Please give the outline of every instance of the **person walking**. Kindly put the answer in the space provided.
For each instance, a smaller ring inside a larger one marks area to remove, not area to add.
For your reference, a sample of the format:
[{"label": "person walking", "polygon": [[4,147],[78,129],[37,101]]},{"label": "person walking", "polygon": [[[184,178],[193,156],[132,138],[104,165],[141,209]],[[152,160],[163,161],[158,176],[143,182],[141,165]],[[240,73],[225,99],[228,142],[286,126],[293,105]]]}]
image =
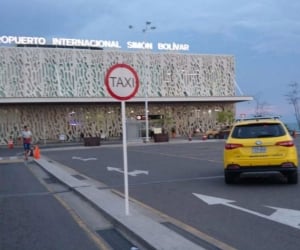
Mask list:
[{"label": "person walking", "polygon": [[28,127],[26,126],[24,126],[24,130],[22,132],[23,143],[24,151],[25,160],[28,160],[28,157],[30,153],[31,147],[32,134]]}]

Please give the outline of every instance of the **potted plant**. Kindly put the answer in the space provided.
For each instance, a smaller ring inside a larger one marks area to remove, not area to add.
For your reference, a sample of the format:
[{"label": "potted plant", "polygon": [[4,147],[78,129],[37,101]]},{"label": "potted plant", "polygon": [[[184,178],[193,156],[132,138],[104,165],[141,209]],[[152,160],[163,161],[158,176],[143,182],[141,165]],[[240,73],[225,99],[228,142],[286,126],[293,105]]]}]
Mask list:
[{"label": "potted plant", "polygon": [[168,132],[171,126],[171,133],[170,133],[172,137],[175,137],[176,135],[176,127],[174,125],[174,121],[172,115],[170,113],[166,113],[165,117],[164,115],[163,123],[163,127],[166,128],[166,129]]}]

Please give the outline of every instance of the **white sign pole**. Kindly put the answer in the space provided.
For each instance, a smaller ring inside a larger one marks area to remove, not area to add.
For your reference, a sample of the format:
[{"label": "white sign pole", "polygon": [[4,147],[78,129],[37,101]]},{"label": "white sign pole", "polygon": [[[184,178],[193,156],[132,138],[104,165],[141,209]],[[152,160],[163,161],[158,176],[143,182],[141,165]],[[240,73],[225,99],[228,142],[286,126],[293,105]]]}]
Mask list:
[{"label": "white sign pole", "polygon": [[122,128],[123,146],[123,155],[124,173],[124,184],[125,202],[125,211],[126,215],[129,215],[129,200],[128,181],[128,168],[127,149],[127,141],[126,126],[125,101],[122,101],[121,103],[122,121]]},{"label": "white sign pole", "polygon": [[128,171],[127,148],[126,121],[125,100],[128,100],[135,96],[138,90],[139,86],[139,81],[138,76],[135,70],[130,66],[126,64],[116,64],[110,67],[105,77],[105,84],[110,95],[116,99],[121,101],[122,125],[123,148],[124,178],[125,207],[125,211],[126,215],[129,215],[129,203],[128,180]]}]

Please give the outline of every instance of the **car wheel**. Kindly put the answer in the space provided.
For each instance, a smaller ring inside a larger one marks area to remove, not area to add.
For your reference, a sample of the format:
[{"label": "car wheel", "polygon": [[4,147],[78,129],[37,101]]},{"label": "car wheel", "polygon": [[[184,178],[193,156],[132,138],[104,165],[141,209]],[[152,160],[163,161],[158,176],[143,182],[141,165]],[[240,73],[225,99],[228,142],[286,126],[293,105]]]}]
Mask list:
[{"label": "car wheel", "polygon": [[287,180],[289,184],[297,184],[298,182],[298,173],[299,172],[295,171],[291,173],[288,173],[287,176]]},{"label": "car wheel", "polygon": [[232,173],[225,172],[224,175],[225,179],[225,183],[227,184],[231,184],[235,183],[237,176],[236,174]]}]

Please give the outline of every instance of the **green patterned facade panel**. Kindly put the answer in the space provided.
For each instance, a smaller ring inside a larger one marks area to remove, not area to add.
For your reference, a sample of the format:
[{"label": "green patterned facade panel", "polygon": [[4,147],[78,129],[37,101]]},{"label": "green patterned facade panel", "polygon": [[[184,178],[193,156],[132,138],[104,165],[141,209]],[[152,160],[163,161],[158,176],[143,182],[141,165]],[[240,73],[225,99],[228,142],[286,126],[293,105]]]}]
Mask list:
[{"label": "green patterned facade panel", "polygon": [[71,97],[109,97],[104,85],[105,74],[110,67],[117,63],[125,63],[133,67],[138,73],[141,83],[137,97],[143,97],[145,93],[144,85],[148,85],[148,97],[220,96],[235,96],[234,56],[210,55],[176,54],[140,52],[129,52],[111,51],[50,48],[0,48],[0,97],[14,97],[27,98],[44,97],[48,98]]}]

